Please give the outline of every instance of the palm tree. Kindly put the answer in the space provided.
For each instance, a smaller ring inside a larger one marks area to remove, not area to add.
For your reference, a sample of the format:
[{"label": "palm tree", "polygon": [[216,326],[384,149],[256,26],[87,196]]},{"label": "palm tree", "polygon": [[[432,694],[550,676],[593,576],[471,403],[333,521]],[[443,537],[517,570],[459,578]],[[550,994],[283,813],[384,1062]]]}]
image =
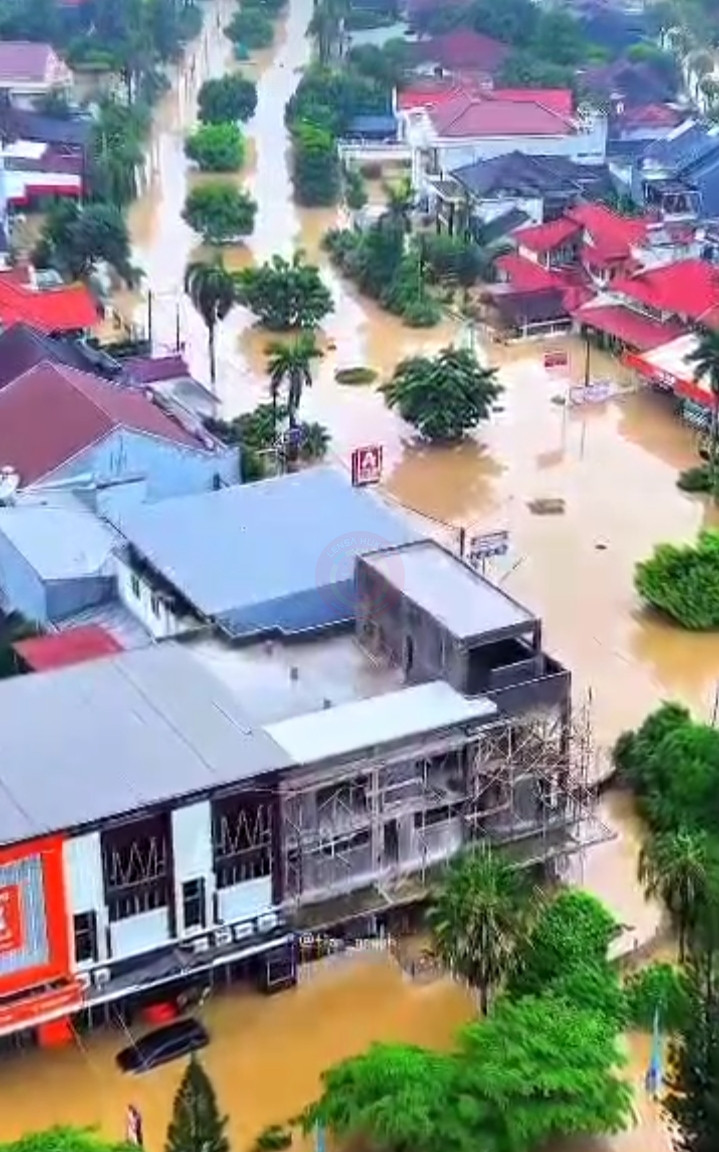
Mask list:
[{"label": "palm tree", "polygon": [[705,832],[679,828],[677,831],[658,833],[645,843],[640,853],[638,864],[638,878],[647,896],[661,899],[677,926],[678,934],[679,960],[683,961],[702,912],[710,901],[717,872],[717,861],[710,837]]},{"label": "palm tree", "polygon": [[304,387],[312,387],[312,361],[324,356],[311,332],[300,333],[291,343],[273,342],[266,347],[267,366],[270,381],[270,392],[273,408],[273,419],[276,424],[278,398],[283,384],[287,384],[287,408],[291,428],[295,428],[297,415]]},{"label": "palm tree", "polygon": [[220,257],[210,262],[194,262],[187,265],[184,281],[184,287],[198,313],[202,316],[208,332],[208,347],[211,383],[214,388],[216,379],[215,331],[218,323],[226,318],[235,303],[235,287],[233,277],[224,266]]},{"label": "palm tree", "polygon": [[707,331],[702,335],[696,348],[687,356],[687,360],[694,365],[694,378],[698,381],[702,378],[707,379],[712,396],[712,406],[709,436],[709,469],[712,493],[716,496],[717,468],[717,451],[719,444],[719,331]]},{"label": "palm tree", "polygon": [[414,196],[411,182],[407,177],[398,181],[384,183],[384,191],[387,199],[384,213],[382,219],[391,224],[401,225],[402,232],[408,232],[410,228],[410,214],[414,204]]},{"label": "palm tree", "polygon": [[451,863],[441,886],[436,894],[428,915],[436,955],[451,972],[478,991],[481,1013],[487,1015],[491,993],[509,971],[517,945],[526,935],[531,899],[524,875],[484,844],[460,856]]}]

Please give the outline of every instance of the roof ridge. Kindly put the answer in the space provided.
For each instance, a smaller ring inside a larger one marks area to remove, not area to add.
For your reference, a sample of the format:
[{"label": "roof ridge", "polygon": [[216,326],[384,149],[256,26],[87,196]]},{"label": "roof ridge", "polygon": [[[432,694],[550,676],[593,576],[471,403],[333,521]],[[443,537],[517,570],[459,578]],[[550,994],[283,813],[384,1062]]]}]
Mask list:
[{"label": "roof ridge", "polygon": [[85,372],[67,365],[56,364],[51,361],[42,361],[41,364],[49,364],[73,390],[79,394],[99,412],[109,420],[114,427],[118,426],[118,421],[115,415],[102,403],[101,399],[85,392],[82,385],[74,378],[78,376],[91,380],[93,384],[108,384],[109,382],[93,373]]}]

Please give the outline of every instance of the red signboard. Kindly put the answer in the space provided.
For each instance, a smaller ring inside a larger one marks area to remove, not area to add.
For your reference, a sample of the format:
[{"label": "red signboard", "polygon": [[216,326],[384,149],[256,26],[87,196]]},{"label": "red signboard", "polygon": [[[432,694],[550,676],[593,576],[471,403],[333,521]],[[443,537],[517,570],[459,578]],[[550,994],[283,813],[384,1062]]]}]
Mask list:
[{"label": "red signboard", "polygon": [[11,1028],[15,1026],[30,1026],[47,1015],[65,1010],[68,1014],[80,1007],[83,999],[83,993],[79,984],[73,982],[64,987],[24,997],[7,1005],[0,1005],[0,1030]]},{"label": "red signboard", "polygon": [[18,884],[0,886],[0,954],[17,951],[22,946],[24,941],[20,889]]},{"label": "red signboard", "polygon": [[568,364],[568,357],[566,352],[561,350],[545,352],[544,357],[544,366],[546,370],[550,370],[558,368],[566,368]]},{"label": "red signboard", "polygon": [[352,483],[355,487],[378,483],[381,479],[383,463],[383,447],[378,445],[370,445],[358,448],[353,451],[351,461]]}]

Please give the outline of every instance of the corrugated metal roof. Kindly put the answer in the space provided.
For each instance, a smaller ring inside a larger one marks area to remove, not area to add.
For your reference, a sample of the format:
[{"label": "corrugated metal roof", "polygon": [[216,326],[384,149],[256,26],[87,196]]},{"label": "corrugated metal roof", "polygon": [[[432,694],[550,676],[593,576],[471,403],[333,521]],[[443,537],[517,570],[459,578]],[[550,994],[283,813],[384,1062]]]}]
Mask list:
[{"label": "corrugated metal roof", "polygon": [[56,493],[45,502],[24,502],[0,508],[0,534],[4,535],[43,581],[76,579],[104,573],[112,551],[119,541],[118,534],[69,495]]},{"label": "corrugated metal roof", "polygon": [[417,539],[419,533],[372,494],[352,487],[344,474],[331,468],[315,468],[293,475],[140,506],[123,513],[120,530],[137,551],[182,594],[199,613],[213,619],[241,612],[243,608],[283,601],[300,593],[322,595],[323,590],[352,579],[356,555]]},{"label": "corrugated metal roof", "polygon": [[169,643],[40,675],[17,676],[0,682],[0,843],[17,841],[86,824],[225,785],[289,765],[289,756],[261,729],[251,730],[234,696],[179,645]]},{"label": "corrugated metal roof", "polygon": [[296,764],[306,765],[404,739],[413,735],[419,736],[463,724],[491,719],[497,712],[496,706],[485,697],[464,698],[443,680],[404,688],[382,696],[338,706],[288,719],[266,726],[265,730]]},{"label": "corrugated metal roof", "polygon": [[434,541],[421,541],[397,550],[367,556],[364,561],[409,600],[443,624],[452,635],[462,641],[504,629],[531,625],[537,618],[500,588],[493,584]]}]

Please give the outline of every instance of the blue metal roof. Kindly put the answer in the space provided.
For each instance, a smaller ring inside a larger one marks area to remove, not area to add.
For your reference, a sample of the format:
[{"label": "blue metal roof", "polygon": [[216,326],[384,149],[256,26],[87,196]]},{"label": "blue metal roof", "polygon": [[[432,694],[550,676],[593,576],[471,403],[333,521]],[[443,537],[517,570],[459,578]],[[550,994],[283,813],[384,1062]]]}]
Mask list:
[{"label": "blue metal roof", "polygon": [[688,120],[665,136],[652,142],[644,151],[642,159],[651,161],[667,169],[677,175],[690,165],[719,147],[719,127],[715,125],[708,125],[701,122]]},{"label": "blue metal roof", "polygon": [[368,114],[355,116],[348,125],[347,135],[368,136],[388,136],[396,134],[397,124],[395,116],[391,114],[379,115],[372,115]]},{"label": "blue metal roof", "polygon": [[324,466],[269,480],[141,506],[123,514],[120,530],[127,540],[204,618],[213,619],[232,637],[268,632],[299,633],[351,619],[354,614],[354,564],[356,555],[421,538],[402,515],[391,510],[369,491],[353,488],[345,474]]}]

